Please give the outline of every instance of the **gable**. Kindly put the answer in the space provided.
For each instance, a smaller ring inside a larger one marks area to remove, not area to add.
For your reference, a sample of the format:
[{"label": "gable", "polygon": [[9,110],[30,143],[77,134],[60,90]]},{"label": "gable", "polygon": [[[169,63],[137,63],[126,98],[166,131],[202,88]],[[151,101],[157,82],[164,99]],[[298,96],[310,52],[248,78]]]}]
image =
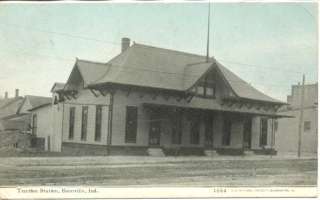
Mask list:
[{"label": "gable", "polygon": [[72,71],[66,84],[64,88],[66,90],[77,90],[84,87],[84,81],[82,76],[77,66],[75,65]]},{"label": "gable", "polygon": [[76,90],[87,87],[87,86],[95,81],[99,78],[104,75],[107,69],[107,65],[103,64],[104,63],[99,63],[88,61],[80,60],[78,58],[73,68],[68,80],[65,85],[64,89],[69,90]]},{"label": "gable", "polygon": [[50,97],[34,96],[30,95],[26,95],[23,100],[17,112],[17,114],[25,114],[30,112],[30,110],[35,108],[41,106],[49,104],[51,104],[52,100],[52,98]]},{"label": "gable", "polygon": [[227,83],[218,71],[215,65],[212,65],[206,72],[202,74],[200,78],[195,82],[189,90],[190,91],[198,96],[205,96],[213,98],[218,98],[235,97],[234,93]]},{"label": "gable", "polygon": [[25,98],[22,103],[18,111],[19,114],[26,113],[30,112],[28,110],[32,108],[32,104],[31,106],[29,99],[25,97]]},{"label": "gable", "polygon": [[213,64],[213,63],[209,62],[211,63],[202,62],[202,63],[187,65],[184,70],[184,77],[183,82],[184,86],[184,90],[188,90],[189,89],[202,77],[210,70]]},{"label": "gable", "polygon": [[76,63],[76,65],[79,71],[84,82],[85,87],[103,76],[107,69],[107,65],[106,65],[102,63],[93,62],[81,60],[78,59]]}]

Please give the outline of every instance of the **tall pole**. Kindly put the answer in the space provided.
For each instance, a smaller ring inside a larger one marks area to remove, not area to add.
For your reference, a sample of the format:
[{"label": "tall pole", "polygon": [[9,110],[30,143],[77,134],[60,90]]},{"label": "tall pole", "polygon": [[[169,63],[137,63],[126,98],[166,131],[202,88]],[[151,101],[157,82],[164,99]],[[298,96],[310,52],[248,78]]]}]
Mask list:
[{"label": "tall pole", "polygon": [[301,96],[300,107],[300,113],[299,122],[298,139],[298,158],[302,157],[301,156],[301,137],[302,131],[303,125],[302,127],[303,122],[304,106],[304,92],[305,80],[305,76],[303,73],[302,84]]},{"label": "tall pole", "polygon": [[207,47],[206,58],[206,62],[209,62],[209,51],[210,35],[210,12],[211,14],[210,9],[211,5],[210,7],[210,2],[209,0],[208,7],[208,18],[207,22],[208,20],[207,29]]}]

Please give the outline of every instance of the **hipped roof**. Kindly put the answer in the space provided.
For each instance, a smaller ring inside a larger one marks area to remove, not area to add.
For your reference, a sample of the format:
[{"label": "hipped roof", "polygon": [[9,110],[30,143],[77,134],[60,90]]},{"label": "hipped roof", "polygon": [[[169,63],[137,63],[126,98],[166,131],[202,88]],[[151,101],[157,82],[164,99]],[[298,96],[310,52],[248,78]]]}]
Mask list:
[{"label": "hipped roof", "polygon": [[100,63],[81,60],[77,59],[74,70],[76,67],[83,78],[85,86],[94,86],[109,83],[114,83],[147,87],[164,89],[182,91],[186,91],[192,87],[203,75],[211,69],[216,69],[236,96],[240,98],[283,104],[283,103],[264,94],[253,87],[214,59],[210,57],[209,62],[206,62],[206,57],[199,55],[151,46],[135,43],[126,50],[106,63]]}]

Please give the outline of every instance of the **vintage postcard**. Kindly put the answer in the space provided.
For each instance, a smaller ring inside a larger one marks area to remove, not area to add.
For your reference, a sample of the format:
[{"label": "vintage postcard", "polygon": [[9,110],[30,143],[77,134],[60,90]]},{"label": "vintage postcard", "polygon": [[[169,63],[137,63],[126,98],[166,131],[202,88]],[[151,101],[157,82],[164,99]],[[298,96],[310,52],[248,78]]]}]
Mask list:
[{"label": "vintage postcard", "polygon": [[282,2],[161,1],[149,2],[112,2],[0,2],[0,199],[96,199],[119,198],[205,198],[228,197],[317,197],[318,101],[318,1]]}]

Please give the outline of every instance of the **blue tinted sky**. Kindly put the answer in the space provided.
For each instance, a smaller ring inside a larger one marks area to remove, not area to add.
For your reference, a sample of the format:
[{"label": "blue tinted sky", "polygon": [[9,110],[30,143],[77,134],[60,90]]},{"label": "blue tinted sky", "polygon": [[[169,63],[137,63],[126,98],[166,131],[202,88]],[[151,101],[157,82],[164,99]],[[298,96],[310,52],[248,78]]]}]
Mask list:
[{"label": "blue tinted sky", "polygon": [[[90,4],[60,4],[0,4],[0,96],[7,90],[12,97],[15,88],[20,88],[22,95],[29,94],[49,96],[51,88],[54,82],[65,82],[72,69],[76,57],[89,60],[105,62],[120,52],[120,39],[125,36],[136,42],[201,54],[205,54],[206,41],[207,3],[184,3],[112,4],[108,3]],[[317,82],[317,5],[309,3],[216,3],[212,6],[211,25],[212,29],[210,50],[218,60],[231,70],[260,90],[276,98],[285,100],[290,91],[291,85],[301,81],[302,72],[306,74],[307,83]]]}]

